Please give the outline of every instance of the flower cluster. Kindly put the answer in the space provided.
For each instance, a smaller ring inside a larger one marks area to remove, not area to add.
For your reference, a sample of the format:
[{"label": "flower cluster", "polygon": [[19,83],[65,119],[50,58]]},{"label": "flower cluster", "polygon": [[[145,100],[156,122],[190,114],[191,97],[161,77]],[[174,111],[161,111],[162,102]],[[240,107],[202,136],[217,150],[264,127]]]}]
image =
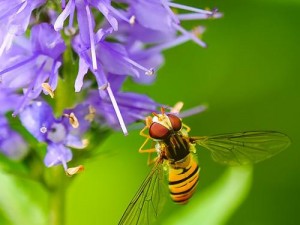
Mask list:
[{"label": "flower cluster", "polygon": [[129,79],[137,83],[150,84],[155,78],[158,70],[165,60],[161,52],[190,40],[203,47],[207,46],[200,38],[203,31],[202,27],[197,27],[192,30],[187,30],[181,25],[181,21],[217,18],[222,15],[215,10],[203,10],[183,5],[167,0],[70,0],[61,2],[41,0],[12,0],[0,2],[0,101],[1,105],[0,114],[0,151],[10,157],[18,159],[25,155],[29,148],[20,134],[12,130],[9,126],[7,113],[11,111],[13,116],[19,118],[24,127],[39,141],[47,144],[47,150],[44,160],[45,165],[49,167],[60,163],[67,171],[67,162],[72,159],[72,148],[81,149],[87,146],[87,142],[83,140],[87,131],[95,124],[100,127],[111,127],[115,129],[120,129],[127,135],[126,125],[141,119],[161,105],[145,95],[121,91],[125,80]]}]

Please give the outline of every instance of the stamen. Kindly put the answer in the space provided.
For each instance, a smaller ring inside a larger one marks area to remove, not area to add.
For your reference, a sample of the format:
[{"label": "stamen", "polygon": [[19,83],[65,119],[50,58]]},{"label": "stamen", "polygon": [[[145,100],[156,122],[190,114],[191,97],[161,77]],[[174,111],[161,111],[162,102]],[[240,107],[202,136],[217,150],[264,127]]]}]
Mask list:
[{"label": "stamen", "polygon": [[155,73],[155,72],[154,68],[150,68],[147,72],[145,72],[146,75],[151,76]]},{"label": "stamen", "polygon": [[65,35],[69,36],[73,36],[76,32],[76,29],[73,27],[67,26],[69,27],[65,27],[64,30]]},{"label": "stamen", "polygon": [[89,144],[89,140],[87,139],[83,139],[82,142],[83,148],[86,148]]},{"label": "stamen", "polygon": [[163,107],[161,107],[161,112],[163,116],[165,113],[165,108]]},{"label": "stamen", "polygon": [[201,105],[196,107],[195,107],[184,111],[179,114],[179,116],[183,118],[185,117],[189,117],[189,116],[197,114],[202,112],[206,110],[207,108],[207,106],[205,105]]},{"label": "stamen", "polygon": [[174,23],[173,22],[173,26],[179,31],[184,34],[189,36],[190,38],[191,39],[199,45],[203,47],[207,47],[207,46],[204,42],[197,38],[194,34],[187,31],[185,29],[178,25]]},{"label": "stamen", "polygon": [[71,9],[75,7],[75,3],[74,0],[69,0],[69,1],[65,7],[62,7],[63,9],[62,13],[58,16],[53,26],[55,27],[53,28],[57,31],[61,30],[63,27],[64,22],[69,15],[70,15],[71,11]]},{"label": "stamen", "polygon": [[79,165],[79,166],[67,168],[65,171],[67,176],[72,176],[81,172],[84,170],[84,166],[83,165]]},{"label": "stamen", "polygon": [[129,20],[125,17],[120,12],[110,5],[105,6],[114,14],[121,19],[131,24],[130,21],[131,17]]},{"label": "stamen", "polygon": [[144,73],[147,75],[153,75],[154,73],[154,69],[152,68],[148,69],[139,64],[127,57],[123,57],[125,61],[126,61],[136,67],[146,72]]},{"label": "stamen", "polygon": [[167,4],[171,7],[177,8],[185,10],[192,11],[198,13],[206,14],[211,15],[213,14],[213,12],[206,10],[199,9],[194,7],[187,6],[172,2],[168,2]]},{"label": "stamen", "polygon": [[173,113],[178,114],[181,110],[183,107],[184,103],[182,102],[177,102],[171,110],[170,112]]},{"label": "stamen", "polygon": [[89,113],[83,118],[86,120],[90,122],[92,122],[94,120],[96,112],[96,109],[91,105],[89,105]]},{"label": "stamen", "polygon": [[72,33],[72,35],[75,34],[75,30],[76,31],[74,27],[73,28],[74,16],[75,8],[75,4],[72,4],[71,7],[70,11],[69,22],[68,29],[71,29],[69,30],[74,31],[74,33]]},{"label": "stamen", "polygon": [[42,83],[42,85],[41,85],[44,91],[48,93],[51,97],[52,98],[54,98],[54,93],[52,89],[49,84],[50,83]]},{"label": "stamen", "polygon": [[70,115],[66,114],[63,115],[69,118],[69,122],[73,128],[77,128],[79,127],[79,123],[77,118],[73,112],[71,112]]},{"label": "stamen", "polygon": [[47,128],[44,126],[43,125],[40,129],[40,132],[44,134],[47,132]]},{"label": "stamen", "polygon": [[132,15],[129,20],[129,23],[132,25],[136,24],[135,23],[135,19],[137,18],[133,15]]},{"label": "stamen", "polygon": [[110,87],[110,85],[108,82],[106,85],[101,86],[103,87],[99,87],[102,88],[104,87],[107,91],[112,103],[114,109],[119,122],[122,130],[125,136],[128,135],[128,132],[124,121],[119,108],[115,98],[112,91]]},{"label": "stamen", "polygon": [[93,70],[97,71],[96,70],[98,69],[97,66],[96,56],[95,47],[94,34],[92,25],[92,21],[91,19],[92,17],[89,6],[87,4],[86,6],[86,10],[88,22],[89,35],[90,41],[91,54]]},{"label": "stamen", "polygon": [[179,24],[180,22],[178,18],[177,17],[171,9],[168,4],[169,2],[165,0],[161,0],[161,2],[163,6],[167,11],[172,18],[175,23]]},{"label": "stamen", "polygon": [[197,26],[199,27],[196,27],[192,29],[192,33],[197,37],[200,38],[203,33],[204,33],[205,29],[205,28],[201,26]]},{"label": "stamen", "polygon": [[144,51],[145,52],[148,54],[159,52],[163,51],[164,50],[172,48],[178,45],[182,44],[186,42],[191,39],[190,38],[189,35],[186,35],[184,34],[177,37],[171,41],[149,48]]},{"label": "stamen", "polygon": [[215,12],[214,11],[212,15],[211,15],[195,13],[178,14],[177,17],[181,20],[199,20],[211,18],[220,18],[224,15],[221,13]]}]

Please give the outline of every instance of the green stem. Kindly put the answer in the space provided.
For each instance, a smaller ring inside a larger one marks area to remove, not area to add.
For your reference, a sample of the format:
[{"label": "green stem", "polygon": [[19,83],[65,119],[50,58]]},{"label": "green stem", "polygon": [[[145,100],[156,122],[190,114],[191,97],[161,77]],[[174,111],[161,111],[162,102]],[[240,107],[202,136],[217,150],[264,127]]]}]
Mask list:
[{"label": "green stem", "polygon": [[68,179],[64,173],[61,167],[53,167],[55,168],[51,168],[51,172],[52,178],[48,183],[49,191],[49,225],[63,225],[65,220],[65,198],[67,185],[67,181]]}]

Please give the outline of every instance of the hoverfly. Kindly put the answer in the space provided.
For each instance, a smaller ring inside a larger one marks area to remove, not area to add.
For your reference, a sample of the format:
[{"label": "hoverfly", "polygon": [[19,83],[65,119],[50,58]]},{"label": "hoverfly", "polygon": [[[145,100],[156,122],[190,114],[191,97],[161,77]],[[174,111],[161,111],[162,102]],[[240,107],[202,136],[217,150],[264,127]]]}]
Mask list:
[{"label": "hoverfly", "polygon": [[[224,134],[212,136],[200,136],[190,137],[189,133],[191,129],[186,125],[182,121],[177,115],[170,113],[166,113],[163,107],[160,114],[153,113],[153,117],[150,116],[146,118],[146,126],[141,130],[140,135],[147,138],[138,151],[144,153],[149,153],[148,164],[151,160],[150,154],[156,152],[157,156],[153,161],[154,165],[148,176],[145,179],[124,213],[118,225],[128,224],[133,225],[148,225],[155,221],[162,208],[164,191],[163,190],[163,184],[164,168],[168,169],[168,183],[170,195],[172,200],[177,203],[182,204],[186,203],[192,196],[195,191],[198,181],[200,169],[195,156],[196,150],[195,146],[198,145],[210,151],[213,160],[219,163],[232,166],[259,162],[268,158],[278,153],[288,147],[290,143],[290,139],[284,134],[274,131],[254,131]],[[148,149],[143,149],[149,140],[154,141],[155,147]],[[149,134],[144,133],[147,128],[149,130]]]}]

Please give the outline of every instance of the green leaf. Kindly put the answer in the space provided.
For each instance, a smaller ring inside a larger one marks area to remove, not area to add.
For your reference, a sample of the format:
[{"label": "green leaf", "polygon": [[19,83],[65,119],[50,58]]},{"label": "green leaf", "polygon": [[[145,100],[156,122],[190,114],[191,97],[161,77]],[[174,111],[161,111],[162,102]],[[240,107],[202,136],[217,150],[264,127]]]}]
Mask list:
[{"label": "green leaf", "polygon": [[6,156],[2,154],[0,154],[0,169],[8,173],[10,173],[19,175],[23,175],[27,174],[27,171],[24,165],[25,164],[20,163],[19,161],[15,161],[10,159]]},{"label": "green leaf", "polygon": [[39,184],[35,182],[31,182],[8,175],[0,171],[0,181],[1,185],[0,198],[0,220],[1,224],[12,224],[17,225],[21,224],[40,225],[45,225],[47,217],[46,214],[46,195],[44,191]]},{"label": "green leaf", "polygon": [[171,224],[173,225],[178,224],[192,225],[199,224],[220,225],[225,224],[230,217],[246,197],[249,191],[251,185],[252,177],[252,167],[247,166],[247,167],[229,167],[222,177],[211,186],[199,195],[194,197],[192,201],[191,201],[177,213],[168,218],[163,224]]}]

